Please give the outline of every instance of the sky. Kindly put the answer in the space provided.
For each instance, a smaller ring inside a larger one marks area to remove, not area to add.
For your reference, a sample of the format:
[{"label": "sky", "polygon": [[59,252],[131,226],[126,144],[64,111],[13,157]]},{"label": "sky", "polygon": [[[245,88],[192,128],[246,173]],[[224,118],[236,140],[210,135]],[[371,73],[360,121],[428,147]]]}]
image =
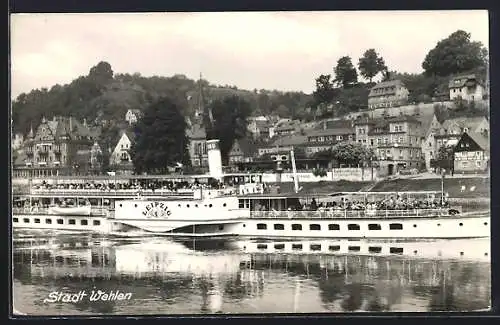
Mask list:
[{"label": "sky", "polygon": [[422,73],[421,64],[429,50],[440,40],[460,29],[470,32],[472,41],[480,41],[487,46],[489,37],[488,12],[481,10],[462,11],[433,11],[259,12],[182,13],[20,14],[11,15],[11,98],[33,89],[68,83],[82,75],[87,75],[91,67],[102,61],[110,63],[115,73],[139,73],[144,76],[169,76],[181,74],[196,80],[201,73],[211,84],[234,85],[239,88],[313,92],[316,78],[321,74],[333,74],[333,68],[340,57],[349,55],[355,65],[366,49],[373,48],[383,57],[390,70],[412,73]]}]

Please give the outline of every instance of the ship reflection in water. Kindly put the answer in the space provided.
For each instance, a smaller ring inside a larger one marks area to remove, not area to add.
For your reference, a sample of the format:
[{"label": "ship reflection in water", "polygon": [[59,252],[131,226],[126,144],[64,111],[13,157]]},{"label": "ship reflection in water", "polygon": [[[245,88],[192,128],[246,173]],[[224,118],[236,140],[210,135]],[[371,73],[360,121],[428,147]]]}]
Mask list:
[{"label": "ship reflection in water", "polygon": [[[39,234],[35,237],[16,235],[14,240],[13,303],[15,310],[30,315],[121,315],[147,315],[229,313],[302,313],[368,311],[466,311],[488,309],[490,305],[490,262],[482,248],[489,253],[489,240],[471,240],[471,247],[475,247],[475,253],[460,251],[457,258],[438,256],[417,257],[403,254],[365,254],[359,251],[333,253],[297,252],[297,247],[308,246],[308,242],[285,246],[268,242],[280,251],[259,251],[263,244],[252,241],[193,240],[179,241],[158,238],[138,239],[97,238],[92,236],[70,234],[40,238]],[[46,300],[52,292],[77,294],[84,291],[88,294],[92,291],[131,293],[130,299],[113,299],[94,301],[83,299],[75,302],[51,301]],[[342,242],[332,243],[329,247],[341,246]],[[455,246],[452,241],[446,244],[448,248]],[[462,242],[458,247],[469,247]],[[349,247],[357,244],[349,241]],[[378,243],[384,251],[384,243]],[[390,243],[391,249],[398,243]]]}]

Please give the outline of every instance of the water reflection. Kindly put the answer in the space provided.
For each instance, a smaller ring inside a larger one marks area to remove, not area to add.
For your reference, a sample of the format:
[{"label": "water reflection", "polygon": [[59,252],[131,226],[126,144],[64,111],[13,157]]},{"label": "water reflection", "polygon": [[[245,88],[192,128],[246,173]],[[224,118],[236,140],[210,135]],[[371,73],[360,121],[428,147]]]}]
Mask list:
[{"label": "water reflection", "polygon": [[[16,309],[31,315],[114,314],[243,313],[347,312],[356,311],[463,311],[489,308],[490,301],[490,264],[482,261],[462,261],[446,259],[419,259],[402,256],[378,256],[347,254],[331,255],[319,254],[261,253],[242,250],[240,242],[224,240],[200,241],[175,241],[163,239],[106,239],[89,236],[68,235],[42,238],[25,236],[14,242],[14,305]],[[74,303],[43,303],[51,291],[78,293],[83,290],[89,292],[93,290],[131,292],[133,296],[131,300],[91,302],[87,299]]]}]

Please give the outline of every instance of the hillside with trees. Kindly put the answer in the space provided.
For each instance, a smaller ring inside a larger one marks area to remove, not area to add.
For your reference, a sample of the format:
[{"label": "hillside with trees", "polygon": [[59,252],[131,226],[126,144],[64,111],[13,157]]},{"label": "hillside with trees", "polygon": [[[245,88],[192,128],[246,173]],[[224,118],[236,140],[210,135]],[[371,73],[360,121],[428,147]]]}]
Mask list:
[{"label": "hillside with trees", "polygon": [[27,93],[20,94],[12,103],[13,132],[29,133],[31,125],[37,126],[43,117],[50,118],[56,115],[72,116],[81,120],[85,118],[89,124],[103,125],[107,123],[116,124],[123,120],[128,109],[138,109],[142,110],[154,103],[157,99],[165,97],[174,98],[179,107],[183,107],[182,114],[186,116],[192,116],[199,105],[198,97],[199,82],[204,87],[205,99],[209,103],[216,100],[222,100],[227,97],[236,96],[245,100],[250,104],[250,115],[275,114],[283,117],[306,118],[312,119],[306,108],[312,104],[312,96],[301,92],[283,92],[275,90],[242,90],[234,86],[210,84],[207,80],[192,80],[183,75],[174,75],[170,77],[153,76],[145,77],[137,73],[114,74],[111,65],[107,62],[99,62],[96,66],[92,67],[87,75],[78,77],[70,83],[65,85],[55,85],[50,88],[35,89]]},{"label": "hillside with trees", "polygon": [[[448,83],[451,77],[456,75],[474,73],[483,84],[487,80],[488,59],[488,52],[486,48],[481,42],[471,41],[470,34],[462,30],[458,30],[436,44],[434,48],[430,50],[422,62],[423,72],[419,74],[391,71],[382,56],[374,49],[367,49],[358,60],[357,70],[350,56],[344,56],[339,59],[332,70],[333,74],[323,74],[316,78],[316,88],[313,94],[314,100],[313,108],[316,112],[316,116],[324,117],[339,116],[349,113],[367,109],[368,96],[375,77],[381,75],[381,81],[400,79],[409,90],[408,103],[428,103],[445,99],[448,93]],[[457,103],[460,112],[466,114],[485,114],[484,108],[474,107],[464,107],[464,103]],[[360,75],[369,82],[364,83],[357,80]]]}]

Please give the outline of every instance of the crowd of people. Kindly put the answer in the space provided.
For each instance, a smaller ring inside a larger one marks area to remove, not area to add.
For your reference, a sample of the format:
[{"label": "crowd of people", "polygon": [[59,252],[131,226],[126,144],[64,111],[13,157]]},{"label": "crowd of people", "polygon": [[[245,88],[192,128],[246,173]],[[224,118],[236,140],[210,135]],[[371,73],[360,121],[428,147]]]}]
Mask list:
[{"label": "crowd of people", "polygon": [[71,190],[94,191],[103,191],[103,192],[116,190],[121,191],[125,190],[132,191],[166,191],[173,192],[194,190],[201,189],[220,189],[224,188],[223,184],[217,182],[205,183],[201,183],[195,179],[193,182],[183,181],[155,181],[146,183],[144,182],[129,182],[125,183],[121,182],[113,183],[108,182],[102,183],[93,181],[84,183],[75,183],[51,184],[44,181],[40,184],[34,185],[33,190]]},{"label": "crowd of people", "polygon": [[339,202],[333,201],[317,203],[313,197],[310,204],[305,208],[314,211],[341,210],[352,210],[356,211],[373,210],[402,210],[425,209],[430,209],[445,208],[450,207],[446,197],[441,198],[419,199],[416,198],[412,199],[403,198],[398,196],[375,201],[364,201],[343,199]]}]

